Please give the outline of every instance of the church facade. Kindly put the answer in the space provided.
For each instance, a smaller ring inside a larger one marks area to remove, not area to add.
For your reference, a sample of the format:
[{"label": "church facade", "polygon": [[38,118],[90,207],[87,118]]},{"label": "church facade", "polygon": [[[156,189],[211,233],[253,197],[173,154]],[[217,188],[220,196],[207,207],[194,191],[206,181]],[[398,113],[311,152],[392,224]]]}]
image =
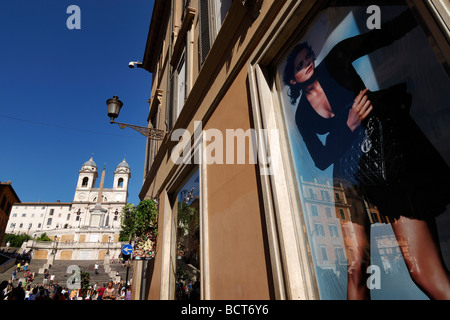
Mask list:
[{"label": "church facade", "polygon": [[12,209],[5,233],[26,234],[36,238],[44,233],[54,241],[47,242],[32,240],[28,241],[23,249],[27,251],[33,249],[34,258],[41,259],[82,260],[90,260],[103,259],[106,255],[119,257],[121,245],[119,241],[119,234],[121,225],[120,218],[122,209],[127,202],[128,192],[128,184],[131,177],[130,167],[125,160],[118,164],[114,172],[113,186],[109,188],[104,188],[105,171],[104,167],[101,176],[100,186],[95,188],[98,177],[98,168],[92,157],[80,168],[74,197],[72,202],[24,202],[15,204]]}]

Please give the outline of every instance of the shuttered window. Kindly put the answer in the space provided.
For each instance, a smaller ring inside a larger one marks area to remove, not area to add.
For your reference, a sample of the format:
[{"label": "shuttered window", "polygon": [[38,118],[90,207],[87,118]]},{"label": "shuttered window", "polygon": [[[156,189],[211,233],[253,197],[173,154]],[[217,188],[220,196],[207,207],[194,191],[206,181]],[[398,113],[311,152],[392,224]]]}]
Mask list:
[{"label": "shuttered window", "polygon": [[200,37],[199,41],[200,47],[200,58],[201,64],[203,64],[209,52],[211,45],[210,23],[209,18],[209,0],[200,0],[199,12],[200,24]]}]

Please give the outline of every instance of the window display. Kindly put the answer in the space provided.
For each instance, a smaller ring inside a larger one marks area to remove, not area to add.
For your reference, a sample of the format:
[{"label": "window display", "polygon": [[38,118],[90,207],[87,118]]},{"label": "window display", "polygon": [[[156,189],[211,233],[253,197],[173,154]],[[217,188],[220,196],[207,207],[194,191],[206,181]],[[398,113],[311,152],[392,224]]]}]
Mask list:
[{"label": "window display", "polygon": [[450,299],[450,214],[448,206],[450,202],[450,91],[450,80],[412,11],[405,5],[373,6],[332,6],[322,9],[277,69],[283,108],[296,177],[319,293],[321,299]]}]

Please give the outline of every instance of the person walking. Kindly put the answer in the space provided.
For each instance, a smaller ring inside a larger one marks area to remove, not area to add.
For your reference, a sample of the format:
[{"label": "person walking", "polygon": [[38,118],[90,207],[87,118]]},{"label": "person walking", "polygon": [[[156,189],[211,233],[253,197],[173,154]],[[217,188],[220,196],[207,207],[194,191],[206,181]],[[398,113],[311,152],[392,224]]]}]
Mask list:
[{"label": "person walking", "polygon": [[55,278],[55,276],[53,272],[50,277],[50,285],[53,285]]},{"label": "person walking", "polygon": [[100,274],[99,273],[98,269],[99,267],[99,265],[97,261],[94,266],[94,270],[96,275]]},{"label": "person walking", "polygon": [[48,280],[50,275],[49,276],[48,270],[45,270],[43,277],[43,285],[44,285],[48,284]]},{"label": "person walking", "polygon": [[12,273],[12,278],[11,276],[12,281],[14,281],[17,274],[17,270],[15,268]]}]

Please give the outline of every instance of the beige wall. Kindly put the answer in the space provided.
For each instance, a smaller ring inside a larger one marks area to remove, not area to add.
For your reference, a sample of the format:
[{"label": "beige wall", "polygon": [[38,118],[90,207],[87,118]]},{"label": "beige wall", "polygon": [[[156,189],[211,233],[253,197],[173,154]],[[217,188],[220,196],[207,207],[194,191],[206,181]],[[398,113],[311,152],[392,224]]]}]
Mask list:
[{"label": "beige wall", "polygon": [[[209,238],[209,255],[203,257],[202,267],[206,265],[210,273],[209,282],[201,285],[210,289],[209,299],[266,299],[273,298],[272,282],[269,255],[266,243],[263,210],[261,209],[257,171],[254,164],[236,165],[217,164],[206,166],[207,190],[205,195],[208,210],[200,214],[207,214],[208,225],[203,227]],[[240,3],[233,4],[234,21],[228,23],[229,32],[222,33],[220,39],[216,39],[220,45],[211,49],[210,54],[218,57],[204,64],[199,79],[198,53],[198,1],[193,1],[189,4],[197,9],[192,28],[194,44],[191,48],[194,52],[191,68],[193,71],[191,87],[187,87],[188,97],[174,128],[184,127],[193,133],[194,121],[203,120],[203,129],[213,128],[221,130],[225,136],[225,129],[251,129],[247,76],[247,67],[243,53],[249,58],[248,44],[258,26]],[[171,215],[171,208],[165,208],[167,196],[166,191],[180,168],[174,166],[170,158],[170,151],[176,144],[169,141],[163,143],[151,170],[146,169],[146,180],[141,192],[140,198],[159,197],[159,234],[157,244],[157,253],[152,275],[147,280],[152,282],[148,294],[148,299],[157,299],[166,298],[168,270],[167,257],[163,258],[162,250],[169,250],[168,237],[164,238],[164,221],[171,221],[170,217],[164,217],[164,213]],[[169,100],[167,81],[169,63],[166,56],[161,65],[165,70],[155,70],[152,85],[152,98],[157,88],[163,92],[159,117],[160,129],[165,129],[164,123],[166,106]],[[167,54],[171,29],[162,27],[161,30],[166,32],[159,41],[165,38],[163,54]],[[177,186],[171,186],[171,192]],[[262,9],[268,10],[270,5]],[[166,246],[161,245],[166,240]]]},{"label": "beige wall", "polygon": [[[260,207],[258,191],[258,177],[254,164],[219,165],[207,166],[207,177],[208,227],[210,236],[209,251],[211,299],[271,299],[270,289],[271,285],[268,274],[268,253],[264,246],[263,211]],[[247,100],[246,70],[242,70],[208,122],[204,129],[213,128],[221,130],[225,136],[225,129],[241,129],[246,130],[250,128],[249,106]]]}]

